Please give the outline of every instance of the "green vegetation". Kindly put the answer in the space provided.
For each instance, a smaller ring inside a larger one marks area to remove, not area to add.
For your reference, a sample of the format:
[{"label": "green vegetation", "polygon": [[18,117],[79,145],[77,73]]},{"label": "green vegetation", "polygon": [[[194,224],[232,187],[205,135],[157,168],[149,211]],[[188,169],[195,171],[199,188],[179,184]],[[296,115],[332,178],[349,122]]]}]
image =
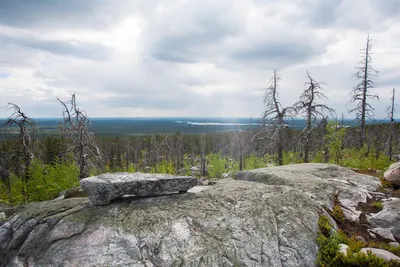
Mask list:
[{"label": "green vegetation", "polygon": [[[400,266],[400,262],[394,261],[387,262],[381,259],[369,252],[366,254],[359,251],[364,247],[371,244],[365,244],[357,240],[353,237],[349,238],[344,233],[339,230],[337,232],[331,233],[332,226],[329,220],[326,216],[322,215],[319,219],[318,224],[320,232],[317,239],[319,250],[317,257],[317,265],[322,267],[329,266],[344,266],[358,266],[363,267],[367,266],[374,267],[395,267]],[[344,243],[350,247],[347,250],[346,255],[339,252],[339,244]],[[399,252],[400,249],[386,246],[384,247],[380,247],[390,251],[395,254]]]},{"label": "green vegetation", "polygon": [[336,222],[343,223],[344,223],[345,217],[343,211],[340,206],[341,205],[336,204],[336,206],[335,204],[331,213],[332,217],[334,218]]},{"label": "green vegetation", "polygon": [[78,178],[79,174],[79,170],[73,161],[65,161],[63,162],[58,160],[50,164],[45,164],[41,161],[36,159],[31,164],[28,170],[30,177],[26,184],[21,181],[23,180],[13,174],[10,176],[10,185],[11,191],[9,192],[4,184],[1,185],[0,190],[0,203],[5,203],[16,204],[24,202],[39,201],[54,199],[62,191],[74,187],[79,186],[79,182]]},{"label": "green vegetation", "polygon": [[[165,136],[137,136],[126,139],[114,138],[116,139],[103,138],[97,139],[102,150],[107,152],[99,165],[92,165],[90,169],[90,175],[96,175],[106,172],[133,172],[137,171],[146,172],[192,175],[191,167],[200,165],[200,135],[167,135]],[[26,174],[30,177],[25,184],[22,178],[24,173],[19,170],[19,161],[8,161],[9,177],[9,184],[3,180],[0,184],[0,202],[16,204],[32,201],[38,201],[52,199],[58,195],[60,191],[79,185],[79,181],[77,173],[77,165],[72,155],[65,152],[69,141],[61,138],[45,137],[37,147],[36,156],[28,168]],[[391,163],[387,155],[374,148],[365,146],[360,149],[353,147],[344,147],[343,141],[352,129],[340,128],[337,123],[329,122],[327,126],[324,138],[324,145],[309,155],[311,162],[327,162],[368,171],[370,169],[378,170],[381,174]],[[240,170],[239,158],[233,147],[229,148],[231,138],[237,133],[222,133],[205,135],[206,145],[206,163],[208,171],[207,177],[214,178],[220,178],[223,173],[236,172]],[[260,168],[277,165],[276,158],[273,153],[260,153],[256,147],[243,154],[243,170]],[[283,153],[283,164],[303,163],[301,152],[285,151]],[[15,143],[15,139],[9,139],[0,142],[0,151],[12,151]],[[172,143],[171,150],[163,150],[162,144],[166,139],[172,140],[180,138],[181,145]],[[128,150],[134,143],[139,144],[140,150],[136,152]],[[339,209],[334,208],[335,217],[339,223],[341,219]],[[157,156],[154,152],[153,147],[159,147]],[[390,187],[388,183],[382,180],[383,186]]]},{"label": "green vegetation", "polygon": [[372,205],[373,206],[379,209],[380,210],[384,209],[383,208],[383,203],[381,202],[373,202]]}]

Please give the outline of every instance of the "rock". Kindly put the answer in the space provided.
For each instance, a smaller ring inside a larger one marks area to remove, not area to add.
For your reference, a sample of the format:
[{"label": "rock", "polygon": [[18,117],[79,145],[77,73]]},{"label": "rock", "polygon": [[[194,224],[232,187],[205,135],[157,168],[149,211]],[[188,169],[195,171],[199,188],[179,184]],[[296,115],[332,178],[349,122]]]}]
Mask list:
[{"label": "rock", "polygon": [[221,179],[223,179],[232,178],[233,176],[232,172],[228,172],[230,173],[224,173],[221,175]]},{"label": "rock", "polygon": [[142,196],[153,196],[166,194],[176,192],[186,192],[191,188],[199,184],[196,178],[181,176],[174,176],[163,174],[147,174],[136,172],[138,173],[108,173],[93,177],[82,179],[80,182],[83,189],[93,205],[102,205],[110,203],[110,201],[127,195]]},{"label": "rock", "polygon": [[400,198],[390,198],[390,199],[383,201],[383,209],[379,212],[375,214],[371,214],[371,215],[368,219],[370,224],[374,227],[379,228],[390,228],[392,233],[395,238],[400,239]]},{"label": "rock", "polygon": [[339,252],[345,255],[346,257],[347,253],[347,249],[350,247],[347,245],[342,243],[340,244],[339,245]]},{"label": "rock", "polygon": [[388,169],[385,171],[384,175],[384,179],[392,184],[400,186],[400,161],[399,161],[390,165]]},{"label": "rock", "polygon": [[87,195],[83,190],[81,187],[74,187],[76,188],[71,188],[63,191],[61,192],[60,193],[57,199],[62,199],[76,197],[87,197]]},{"label": "rock", "polygon": [[275,186],[225,179],[212,186],[206,186],[198,193],[177,194],[143,198],[127,198],[102,206],[91,206],[86,198],[74,198],[27,204],[22,211],[14,216],[0,228],[0,266],[7,266],[16,261],[24,263],[29,262],[29,266],[233,266],[314,266],[318,249],[316,242],[318,231],[317,223],[321,210],[314,201],[295,188],[287,186]]},{"label": "rock", "polygon": [[356,236],[355,238],[356,240],[365,244],[368,242],[361,236]]},{"label": "rock", "polygon": [[380,258],[381,258],[386,261],[388,261],[395,260],[400,261],[400,257],[399,257],[392,253],[388,251],[382,249],[374,248],[363,248],[359,251],[362,253],[368,254],[367,253],[367,251],[369,251],[373,254]]},{"label": "rock", "polygon": [[389,242],[388,244],[393,247],[399,247],[400,245],[398,242]]},{"label": "rock", "polygon": [[310,163],[308,164],[298,164],[244,171],[238,172],[236,175],[237,180],[251,181],[263,183],[271,185],[281,185],[290,186],[296,188],[311,198],[316,200],[319,205],[332,209],[334,204],[333,199],[334,195],[338,193],[338,198],[342,206],[343,211],[346,218],[353,221],[358,222],[361,211],[355,210],[360,202],[367,203],[367,198],[372,198],[380,185],[379,179],[375,177],[356,173],[350,169],[331,164]]},{"label": "rock", "polygon": [[391,231],[391,228],[375,228],[370,230],[368,230],[375,234],[380,236],[381,237],[391,241],[396,241],[396,240],[393,235]]},{"label": "rock", "polygon": [[326,213],[325,207],[333,208],[333,195],[338,192],[341,203],[352,208],[351,203],[364,200],[380,185],[375,177],[356,174],[349,169],[327,164],[300,164],[291,166],[269,168],[243,172],[240,177],[261,183],[227,179],[219,180],[214,186],[196,186],[190,189],[187,194],[174,194],[142,198],[126,198],[101,206],[92,206],[87,198],[73,198],[28,204],[10,217],[0,228],[0,266],[8,266],[15,262],[31,266],[286,266],[315,266],[318,247],[316,240],[319,232],[317,224],[319,216]]},{"label": "rock", "polygon": [[368,232],[373,239],[377,238],[376,237],[376,234],[370,231],[370,230],[369,228]]}]

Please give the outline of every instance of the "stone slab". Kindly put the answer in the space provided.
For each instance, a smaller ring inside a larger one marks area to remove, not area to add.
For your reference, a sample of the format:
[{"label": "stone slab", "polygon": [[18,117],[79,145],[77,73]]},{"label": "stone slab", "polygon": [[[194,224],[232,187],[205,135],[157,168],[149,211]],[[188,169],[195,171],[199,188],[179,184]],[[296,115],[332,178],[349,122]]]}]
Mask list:
[{"label": "stone slab", "polygon": [[120,198],[126,195],[143,196],[154,196],[177,192],[181,193],[185,193],[191,188],[199,184],[199,182],[196,178],[188,176],[175,176],[164,174],[153,174],[136,172],[138,173],[108,173],[97,176],[87,178],[80,180],[81,186],[88,196],[89,199],[93,205],[104,205],[110,203],[111,200]]}]

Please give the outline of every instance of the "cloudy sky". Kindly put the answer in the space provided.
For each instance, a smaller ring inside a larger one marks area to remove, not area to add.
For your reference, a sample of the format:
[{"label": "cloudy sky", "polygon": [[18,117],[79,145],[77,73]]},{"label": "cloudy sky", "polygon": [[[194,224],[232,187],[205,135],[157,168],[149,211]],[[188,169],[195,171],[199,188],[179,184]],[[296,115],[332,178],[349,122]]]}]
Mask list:
[{"label": "cloudy sky", "polygon": [[[378,118],[386,118],[385,107],[389,105],[391,89],[400,85],[400,1],[396,0],[220,0],[216,1],[176,0],[163,1],[151,0],[0,0],[0,118],[11,114],[5,108],[8,102],[16,103],[32,117],[61,117],[62,111],[56,97],[67,100],[72,92],[76,92],[78,105],[92,117],[154,117],[167,116],[258,117],[263,109],[261,89],[267,87],[275,67],[281,76],[279,88],[282,105],[289,105],[297,101],[303,89],[307,69],[316,80],[325,82],[324,88],[329,99],[326,103],[334,108],[339,116],[343,113],[348,118],[350,91],[357,82],[352,76],[360,59],[360,48],[364,47],[368,33],[372,39],[373,67],[380,71],[374,91],[381,99],[372,103]],[[396,116],[400,118],[400,106]]]}]

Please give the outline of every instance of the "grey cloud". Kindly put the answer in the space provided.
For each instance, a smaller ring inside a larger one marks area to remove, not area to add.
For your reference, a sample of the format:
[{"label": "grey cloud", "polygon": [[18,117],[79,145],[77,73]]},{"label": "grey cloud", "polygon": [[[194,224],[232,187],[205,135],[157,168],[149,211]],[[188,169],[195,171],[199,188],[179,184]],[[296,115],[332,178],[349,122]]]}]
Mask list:
[{"label": "grey cloud", "polygon": [[129,96],[107,98],[105,101],[105,104],[116,107],[126,107],[141,108],[158,109],[156,108],[163,109],[184,109],[187,105],[182,97],[174,97],[166,95],[157,95],[143,94],[139,95],[133,94]]},{"label": "grey cloud", "polygon": [[[110,5],[115,1],[99,0],[37,0],[33,1],[29,0],[0,0],[0,24],[23,28],[51,28],[55,27],[62,28],[75,28],[88,27],[101,29],[110,24],[113,19],[112,14],[120,5]],[[126,1],[117,1],[122,4]]]},{"label": "grey cloud", "polygon": [[369,0],[373,2],[371,4],[375,7],[381,12],[382,17],[396,17],[400,15],[400,1],[396,0],[391,0],[379,1]]},{"label": "grey cloud", "polygon": [[377,80],[376,85],[380,87],[400,87],[400,77],[398,76],[392,76],[390,77],[379,77],[375,80]]},{"label": "grey cloud", "polygon": [[330,0],[326,1],[314,0],[305,0],[298,4],[301,11],[301,14],[291,19],[296,23],[301,23],[305,21],[312,27],[323,28],[351,28],[371,31],[382,19],[395,18],[399,16],[400,12],[400,1],[396,0],[379,1],[371,0],[360,1],[350,0]]},{"label": "grey cloud", "polygon": [[233,36],[239,33],[239,28],[235,21],[227,15],[229,14],[219,13],[225,11],[218,9],[204,10],[200,11],[198,17],[193,19],[195,26],[193,29],[188,30],[182,29],[181,33],[176,33],[172,34],[167,32],[163,32],[158,36],[155,37],[151,45],[151,55],[156,59],[169,62],[189,63],[193,63],[200,60],[207,52],[207,48],[217,45],[222,41],[229,36]]},{"label": "grey cloud", "polygon": [[161,61],[171,62],[180,63],[194,63],[196,62],[195,57],[195,55],[189,52],[178,51],[174,50],[168,50],[158,49],[160,50],[153,53],[153,57]]},{"label": "grey cloud", "polygon": [[300,62],[310,58],[311,57],[324,52],[324,46],[315,46],[311,45],[307,42],[301,42],[293,40],[292,42],[287,42],[285,41],[281,43],[275,42],[261,44],[247,48],[233,54],[233,57],[239,60],[246,61],[271,61],[288,64],[289,63]]},{"label": "grey cloud", "polygon": [[34,36],[10,36],[0,35],[0,43],[8,45],[12,45],[46,52],[58,55],[69,56],[79,58],[83,58],[95,60],[103,60],[107,59],[110,53],[109,49],[106,47],[98,44],[83,42],[75,42],[68,40],[51,40],[41,39]]},{"label": "grey cloud", "polygon": [[337,15],[338,9],[344,0],[330,0],[326,1],[314,0],[309,1],[303,1],[302,5],[304,12],[302,16],[307,19],[312,26],[321,27],[329,26],[333,24],[337,21],[338,17]]}]

